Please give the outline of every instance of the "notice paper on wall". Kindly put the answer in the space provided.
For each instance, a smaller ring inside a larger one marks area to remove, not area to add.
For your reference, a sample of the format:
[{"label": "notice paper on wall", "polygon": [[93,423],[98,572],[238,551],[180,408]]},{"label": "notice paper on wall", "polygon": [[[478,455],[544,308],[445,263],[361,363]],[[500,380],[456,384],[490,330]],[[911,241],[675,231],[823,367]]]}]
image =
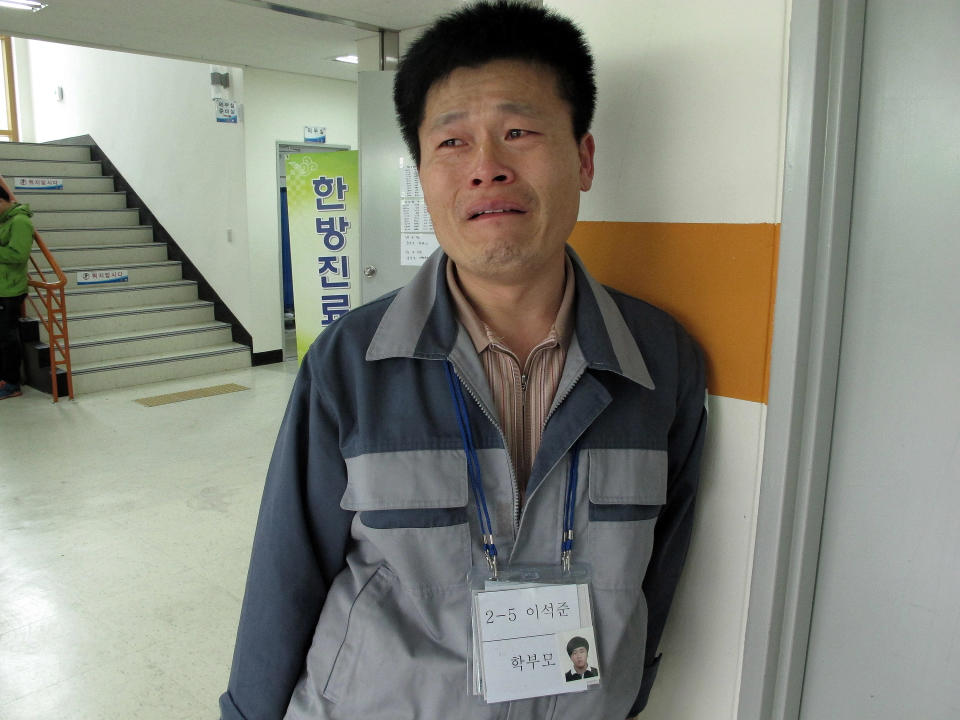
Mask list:
[{"label": "notice paper on wall", "polygon": [[322,126],[304,126],[304,142],[325,143],[326,141],[326,127]]},{"label": "notice paper on wall", "polygon": [[401,233],[425,233],[434,234],[434,228],[432,223],[432,219],[426,206],[423,198],[403,198],[401,201]]},{"label": "notice paper on wall", "polygon": [[219,98],[215,98],[216,120],[219,123],[229,123],[234,124],[238,123],[238,102]]},{"label": "notice paper on wall", "polygon": [[410,158],[400,158],[401,192],[401,266],[420,266],[437,249],[438,245],[431,218],[424,199],[416,166]]}]

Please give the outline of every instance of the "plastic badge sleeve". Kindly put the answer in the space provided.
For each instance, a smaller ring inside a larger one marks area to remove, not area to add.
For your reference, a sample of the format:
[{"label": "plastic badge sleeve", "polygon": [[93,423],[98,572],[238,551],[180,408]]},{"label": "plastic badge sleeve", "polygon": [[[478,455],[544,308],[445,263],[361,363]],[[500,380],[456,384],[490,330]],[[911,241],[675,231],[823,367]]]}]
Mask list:
[{"label": "plastic badge sleeve", "polygon": [[486,568],[475,568],[470,577],[472,642],[473,650],[470,664],[472,692],[487,703],[582,691],[599,685],[601,674],[596,660],[599,656],[593,624],[590,590],[590,567],[584,564],[574,564],[567,573],[557,566],[514,566],[500,569],[496,580],[492,579]]}]

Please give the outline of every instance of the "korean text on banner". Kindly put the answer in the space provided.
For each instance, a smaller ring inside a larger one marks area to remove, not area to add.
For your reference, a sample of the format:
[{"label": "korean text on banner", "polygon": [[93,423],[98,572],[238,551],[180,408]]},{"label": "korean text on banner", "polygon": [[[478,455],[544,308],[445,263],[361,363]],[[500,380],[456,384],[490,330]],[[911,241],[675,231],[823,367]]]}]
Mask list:
[{"label": "korean text on banner", "polygon": [[296,318],[298,359],[302,359],[313,340],[327,327],[359,303],[360,293],[357,271],[360,262],[359,237],[360,198],[358,176],[358,151],[339,151],[335,152],[290,154],[286,159],[287,197],[293,286]]}]

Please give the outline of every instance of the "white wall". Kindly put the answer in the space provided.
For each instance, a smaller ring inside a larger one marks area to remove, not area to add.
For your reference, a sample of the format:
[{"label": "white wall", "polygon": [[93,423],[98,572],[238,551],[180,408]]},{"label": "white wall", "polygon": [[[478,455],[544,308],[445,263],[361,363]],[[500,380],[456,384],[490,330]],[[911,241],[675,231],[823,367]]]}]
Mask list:
[{"label": "white wall", "polygon": [[[597,142],[596,177],[592,190],[581,198],[580,220],[592,221],[684,223],[779,223],[779,198],[782,173],[786,31],[790,0],[643,0],[601,0],[600,5],[568,0],[549,0],[545,3],[577,22],[586,32],[597,62],[599,101],[593,131]],[[644,718],[648,720],[732,720],[736,717],[756,522],[766,404],[742,399],[711,396],[709,430],[692,548],[662,643],[663,661]]]},{"label": "white wall", "polygon": [[327,143],[357,147],[357,84],[352,82],[248,68],[244,71],[246,183],[247,226],[249,235],[251,296],[256,299],[250,313],[251,324],[248,328],[254,336],[254,352],[267,351],[282,347],[282,293],[279,236],[279,222],[276,141],[302,141],[304,125],[319,125],[327,127]]},{"label": "white wall", "polygon": [[785,0],[687,0],[678,3],[667,0],[602,0],[603,10],[569,0],[556,0],[547,3],[576,20],[586,32],[596,56],[600,104],[593,130],[597,138],[597,182],[582,203],[580,220],[695,222],[776,222],[781,151]]},{"label": "white wall", "polygon": [[[25,128],[24,138],[39,142],[86,134],[91,135],[239,319],[251,331],[251,308],[259,301],[249,290],[250,279],[246,203],[244,124],[216,123],[210,94],[209,65],[197,63],[42,42],[29,41],[29,57],[32,128]],[[231,77],[235,99],[242,100],[243,72],[232,68]],[[63,102],[55,100],[54,90],[63,87]]]}]

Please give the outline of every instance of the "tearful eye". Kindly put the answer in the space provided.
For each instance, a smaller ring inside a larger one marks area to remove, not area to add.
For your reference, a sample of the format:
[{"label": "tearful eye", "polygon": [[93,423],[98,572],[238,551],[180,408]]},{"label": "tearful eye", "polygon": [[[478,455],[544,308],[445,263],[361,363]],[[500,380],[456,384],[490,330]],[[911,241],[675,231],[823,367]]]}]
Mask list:
[{"label": "tearful eye", "polygon": [[527,131],[520,129],[512,129],[508,131],[507,136],[510,138],[518,138],[522,137],[527,134]]}]

